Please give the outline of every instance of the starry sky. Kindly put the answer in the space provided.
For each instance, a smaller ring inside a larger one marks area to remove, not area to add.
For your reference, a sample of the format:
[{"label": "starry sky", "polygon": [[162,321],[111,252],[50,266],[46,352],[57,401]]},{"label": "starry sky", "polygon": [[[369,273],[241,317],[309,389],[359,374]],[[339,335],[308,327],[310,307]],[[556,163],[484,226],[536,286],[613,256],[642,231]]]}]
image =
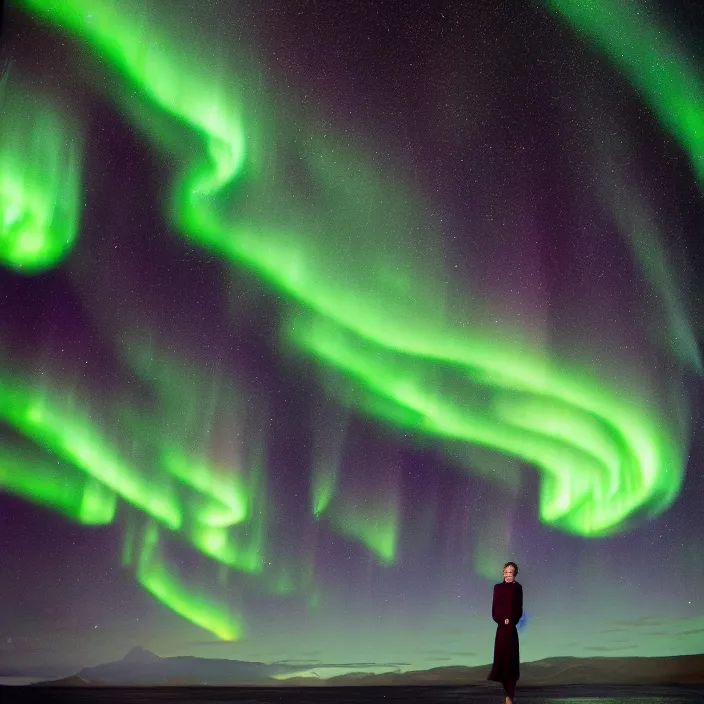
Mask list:
[{"label": "starry sky", "polygon": [[703,12],[695,2],[577,0],[364,2],[297,0],[9,0],[4,8],[0,74],[0,678],[61,675],[121,657],[136,644],[158,653],[293,663],[322,674],[485,664],[492,654],[491,592],[506,559],[518,562],[526,601],[520,649],[524,661],[553,656],[656,656],[704,652],[701,384],[704,146]]}]

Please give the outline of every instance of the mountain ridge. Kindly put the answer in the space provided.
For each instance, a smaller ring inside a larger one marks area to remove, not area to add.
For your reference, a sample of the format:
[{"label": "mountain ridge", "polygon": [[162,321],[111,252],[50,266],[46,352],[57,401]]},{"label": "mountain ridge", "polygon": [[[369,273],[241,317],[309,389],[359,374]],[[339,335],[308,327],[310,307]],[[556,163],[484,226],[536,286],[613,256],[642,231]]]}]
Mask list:
[{"label": "mountain ridge", "polygon": [[[469,686],[488,685],[486,678],[490,666],[446,666],[403,672],[398,671],[376,674],[358,671],[326,678],[308,675],[297,676],[303,667],[238,660],[201,658],[193,656],[161,657],[141,647],[131,649],[121,660],[82,669],[70,677],[39,683],[33,686],[267,686],[285,687],[306,686],[385,686],[448,685]],[[521,664],[521,687],[543,687],[573,685],[704,685],[704,654],[694,655],[650,657],[617,657],[599,656],[587,658],[558,656]],[[278,679],[277,675],[287,675],[286,679]]]},{"label": "mountain ridge", "polygon": [[135,646],[123,657],[121,662],[142,663],[151,663],[161,661],[161,657],[141,646]]}]

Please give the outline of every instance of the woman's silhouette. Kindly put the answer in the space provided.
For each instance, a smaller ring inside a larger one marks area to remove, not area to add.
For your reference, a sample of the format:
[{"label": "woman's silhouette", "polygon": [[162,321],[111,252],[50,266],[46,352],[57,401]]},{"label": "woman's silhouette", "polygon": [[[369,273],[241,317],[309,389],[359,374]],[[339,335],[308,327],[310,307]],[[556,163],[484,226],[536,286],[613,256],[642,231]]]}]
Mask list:
[{"label": "woman's silhouette", "polygon": [[492,670],[488,676],[489,680],[501,682],[506,693],[506,704],[512,704],[514,700],[516,682],[519,678],[519,640],[516,626],[523,613],[523,597],[522,586],[514,580],[518,573],[518,566],[513,562],[507,562],[503,569],[503,582],[496,584],[493,591],[492,612],[492,618],[497,623]]}]

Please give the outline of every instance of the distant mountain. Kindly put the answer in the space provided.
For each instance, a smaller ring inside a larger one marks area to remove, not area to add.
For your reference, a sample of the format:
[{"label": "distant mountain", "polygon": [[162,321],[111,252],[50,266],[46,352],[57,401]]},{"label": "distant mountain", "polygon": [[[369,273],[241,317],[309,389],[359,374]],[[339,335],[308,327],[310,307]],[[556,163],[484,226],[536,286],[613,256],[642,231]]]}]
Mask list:
[{"label": "distant mountain", "polygon": [[[81,670],[77,675],[52,682],[43,682],[40,686],[151,686],[202,685],[235,686],[251,685],[287,687],[296,686],[342,686],[487,685],[486,676],[491,666],[467,667],[461,666],[433,668],[429,670],[375,674],[354,672],[328,679],[295,676],[282,680],[274,679],[275,675],[300,673],[302,668],[276,664],[222,659],[210,659],[184,656],[163,658],[142,648],[134,648],[121,660]],[[603,657],[585,658],[559,657],[521,664],[520,687],[545,687],[575,685],[681,685],[704,686],[704,654],[687,656],[641,658],[637,657],[615,658]]]},{"label": "distant mountain", "polygon": [[[589,658],[559,657],[521,664],[520,687],[542,687],[579,685],[704,685],[704,654],[699,655],[664,657],[624,657],[620,658],[598,657]],[[398,685],[486,685],[490,665],[476,667],[459,666],[434,668],[429,670],[375,674],[353,673],[337,676],[325,681],[312,679],[292,678],[286,680],[286,685],[375,686]]]},{"label": "distant mountain", "polygon": [[283,665],[224,659],[213,659],[184,656],[163,658],[141,647],[131,649],[122,660],[82,669],[77,675],[59,680],[41,683],[44,686],[155,686],[184,685],[216,685],[221,686],[266,685],[279,684],[272,676],[300,672],[302,668]]},{"label": "distant mountain", "polygon": [[88,681],[78,675],[74,675],[72,676],[47,682],[35,683],[40,686],[65,687],[75,687],[98,686],[99,683]]},{"label": "distant mountain", "polygon": [[138,646],[133,648],[126,654],[122,660],[123,663],[148,664],[159,662],[163,659],[162,658],[150,651],[140,646]]}]

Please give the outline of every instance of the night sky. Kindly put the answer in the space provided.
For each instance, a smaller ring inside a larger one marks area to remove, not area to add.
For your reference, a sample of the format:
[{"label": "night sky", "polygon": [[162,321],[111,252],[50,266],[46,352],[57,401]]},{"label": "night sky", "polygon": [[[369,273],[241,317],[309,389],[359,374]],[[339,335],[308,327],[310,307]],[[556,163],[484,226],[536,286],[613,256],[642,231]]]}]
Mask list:
[{"label": "night sky", "polygon": [[704,12],[696,2],[649,3],[618,0],[357,1],[267,0],[9,0],[4,10],[0,73],[0,677],[63,675],[121,657],[136,644],[160,654],[293,662],[322,674],[485,664],[492,655],[491,593],[506,560],[517,561],[526,601],[520,649],[523,661],[552,656],[656,656],[704,652],[703,436],[701,427],[704,233]]}]

